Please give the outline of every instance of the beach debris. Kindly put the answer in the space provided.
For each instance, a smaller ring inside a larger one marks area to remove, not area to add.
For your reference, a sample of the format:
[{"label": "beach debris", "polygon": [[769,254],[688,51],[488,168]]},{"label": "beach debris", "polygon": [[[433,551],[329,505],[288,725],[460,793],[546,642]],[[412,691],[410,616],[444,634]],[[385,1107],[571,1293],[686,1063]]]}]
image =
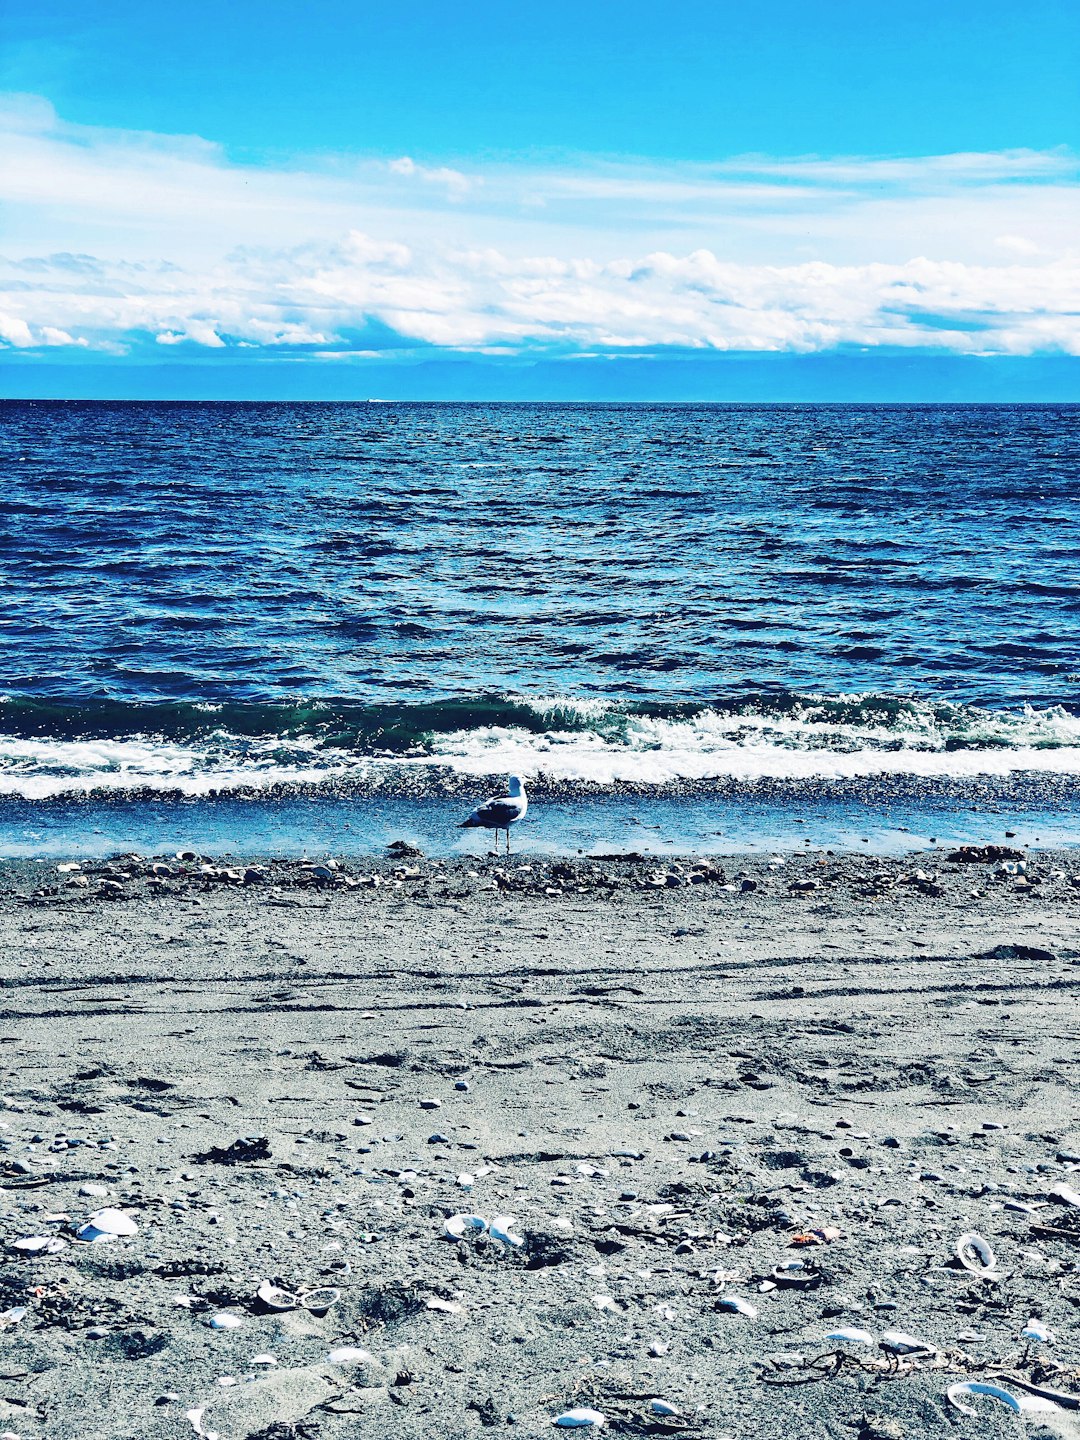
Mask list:
[{"label": "beach debris", "polygon": [[958,1397],[981,1395],[990,1397],[1005,1405],[1016,1414],[1039,1412],[1044,1413],[1058,1411],[1061,1407],[1043,1396],[1034,1394],[1016,1394],[990,1382],[967,1381],[954,1383],[948,1387],[946,1394],[949,1401],[958,1411],[968,1416],[975,1416],[978,1412],[975,1407],[966,1404]]},{"label": "beach debris", "polygon": [[32,1254],[41,1253],[58,1253],[66,1247],[68,1242],[62,1238],[51,1236],[32,1236],[15,1240],[12,1244],[13,1249]]},{"label": "beach debris", "polygon": [[788,1243],[790,1247],[803,1247],[829,1243],[841,1238],[843,1232],[838,1227],[832,1226],[815,1227],[798,1233],[791,1238]]},{"label": "beach debris", "polygon": [[806,1290],[817,1288],[822,1282],[821,1272],[806,1265],[802,1261],[792,1260],[778,1265],[771,1273],[771,1279],[774,1284],[783,1288]]},{"label": "beach debris", "polygon": [[268,1137],[260,1135],[252,1135],[239,1138],[226,1147],[210,1147],[207,1151],[191,1156],[193,1160],[199,1163],[212,1163],[226,1165],[254,1162],[271,1158]]},{"label": "beach debris", "polygon": [[732,1295],[726,1295],[716,1299],[715,1308],[719,1310],[739,1314],[749,1318],[756,1318],[758,1314],[757,1308],[750,1302],[740,1297]]},{"label": "beach debris", "polygon": [[932,1343],[899,1331],[887,1331],[881,1337],[878,1343],[881,1348],[893,1355],[935,1355],[939,1353],[938,1347]]},{"label": "beach debris", "polygon": [[297,1296],[277,1286],[267,1280],[262,1282],[256,1293],[259,1301],[268,1308],[277,1311],[288,1311],[296,1308],[299,1302]]},{"label": "beach debris", "polygon": [[324,1314],[331,1308],[338,1303],[341,1297],[341,1290],[335,1287],[320,1287],[301,1293],[298,1302],[307,1310],[318,1315]]},{"label": "beach debris", "polygon": [[197,1407],[185,1412],[185,1417],[189,1420],[196,1435],[206,1440],[218,1440],[218,1432],[203,1430],[202,1421],[205,1411],[205,1407]]},{"label": "beach debris", "polygon": [[100,1243],[114,1240],[119,1237],[130,1237],[138,1233],[138,1226],[134,1219],[123,1211],[110,1207],[106,1207],[92,1214],[87,1221],[76,1230],[76,1237],[85,1243]]},{"label": "beach debris", "polygon": [[429,1310],[454,1315],[464,1314],[464,1307],[459,1303],[432,1296],[425,1301],[425,1308]]},{"label": "beach debris", "polygon": [[948,854],[943,858],[950,863],[992,863],[1002,861],[1023,861],[1024,852],[1005,846],[994,844],[982,846],[967,844]]},{"label": "beach debris", "polygon": [[986,1275],[996,1272],[997,1262],[993,1251],[986,1239],[975,1232],[967,1232],[959,1237],[955,1249],[956,1258],[963,1267],[969,1271]]},{"label": "beach debris", "polygon": [[495,1239],[510,1247],[515,1248],[523,1246],[525,1242],[524,1237],[513,1232],[517,1223],[516,1218],[508,1215],[501,1215],[493,1218],[488,1228],[489,1234]]},{"label": "beach debris", "polygon": [[353,1346],[343,1346],[330,1350],[327,1357],[332,1364],[366,1364],[375,1361],[372,1353],[365,1349]]},{"label": "beach debris", "polygon": [[856,1327],[846,1327],[828,1333],[825,1338],[831,1341],[842,1343],[871,1345],[875,1343],[874,1335],[864,1329]]},{"label": "beach debris", "polygon": [[487,1221],[479,1215],[466,1213],[458,1213],[447,1218],[443,1224],[444,1234],[451,1239],[460,1240],[467,1234],[476,1234],[486,1231],[488,1227]]},{"label": "beach debris", "polygon": [[240,1317],[227,1312],[221,1312],[211,1317],[209,1323],[211,1328],[218,1330],[224,1330],[238,1328],[244,1323]]},{"label": "beach debris", "polygon": [[600,1411],[587,1407],[578,1407],[565,1411],[552,1421],[553,1425],[562,1428],[603,1428],[607,1423],[606,1418]]},{"label": "beach debris", "polygon": [[1080,1192],[1065,1183],[1058,1183],[1050,1187],[1047,1192],[1048,1198],[1055,1200],[1062,1204],[1072,1207],[1080,1207]]},{"label": "beach debris", "polygon": [[10,1328],[24,1319],[29,1312],[27,1306],[15,1306],[0,1313],[0,1330]]},{"label": "beach debris", "polygon": [[1040,1321],[1031,1318],[1020,1332],[1021,1338],[1039,1343],[1049,1344],[1054,1343],[1054,1333]]}]

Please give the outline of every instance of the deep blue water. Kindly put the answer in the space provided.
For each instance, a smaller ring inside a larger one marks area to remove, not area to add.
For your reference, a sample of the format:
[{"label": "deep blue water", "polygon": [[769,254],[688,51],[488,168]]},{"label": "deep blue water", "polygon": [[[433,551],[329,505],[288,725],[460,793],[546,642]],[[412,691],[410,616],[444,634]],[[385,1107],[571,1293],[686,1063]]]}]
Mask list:
[{"label": "deep blue water", "polygon": [[1010,770],[1080,771],[1080,407],[672,406],[0,402],[0,693],[0,792],[42,800],[77,789],[223,791],[275,783],[378,782],[391,758],[427,775],[436,763],[456,771],[643,782],[706,777],[1005,774]]}]

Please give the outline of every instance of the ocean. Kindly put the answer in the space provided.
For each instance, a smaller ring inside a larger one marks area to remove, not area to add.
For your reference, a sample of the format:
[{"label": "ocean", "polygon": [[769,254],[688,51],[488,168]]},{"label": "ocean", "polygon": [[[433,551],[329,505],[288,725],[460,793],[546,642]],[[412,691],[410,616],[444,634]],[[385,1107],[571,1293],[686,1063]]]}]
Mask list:
[{"label": "ocean", "polygon": [[520,772],[538,798],[515,840],[521,849],[780,847],[813,843],[891,847],[1000,832],[1006,822],[1059,844],[1080,839],[1080,406],[821,406],[117,403],[0,401],[0,556],[6,601],[0,627],[0,853],[25,855],[167,848],[198,833],[238,853],[377,848],[400,834],[447,853],[486,842],[453,826],[465,800]]}]

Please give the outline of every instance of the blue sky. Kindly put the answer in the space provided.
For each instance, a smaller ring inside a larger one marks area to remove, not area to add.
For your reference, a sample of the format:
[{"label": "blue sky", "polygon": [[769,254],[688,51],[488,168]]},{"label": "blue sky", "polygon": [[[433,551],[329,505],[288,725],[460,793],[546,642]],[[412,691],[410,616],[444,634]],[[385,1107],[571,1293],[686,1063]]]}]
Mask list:
[{"label": "blue sky", "polygon": [[412,4],[129,3],[8,0],[0,22],[0,394],[239,393],[356,395],[454,392],[552,394],[609,390],[724,398],[737,375],[738,398],[780,398],[796,372],[845,399],[855,390],[908,392],[921,363],[930,391],[945,372],[970,375],[971,395],[1013,384],[1022,398],[1080,396],[1080,12],[1074,2],[822,3]]}]

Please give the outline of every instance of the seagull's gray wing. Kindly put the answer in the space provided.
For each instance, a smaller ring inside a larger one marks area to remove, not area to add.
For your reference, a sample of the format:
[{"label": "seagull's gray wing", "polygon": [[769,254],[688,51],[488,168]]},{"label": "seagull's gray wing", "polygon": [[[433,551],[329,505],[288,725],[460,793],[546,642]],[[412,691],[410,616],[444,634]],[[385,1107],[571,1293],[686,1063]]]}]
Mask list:
[{"label": "seagull's gray wing", "polygon": [[520,800],[508,797],[485,801],[474,813],[475,819],[494,828],[503,828],[520,818],[522,807]]}]

